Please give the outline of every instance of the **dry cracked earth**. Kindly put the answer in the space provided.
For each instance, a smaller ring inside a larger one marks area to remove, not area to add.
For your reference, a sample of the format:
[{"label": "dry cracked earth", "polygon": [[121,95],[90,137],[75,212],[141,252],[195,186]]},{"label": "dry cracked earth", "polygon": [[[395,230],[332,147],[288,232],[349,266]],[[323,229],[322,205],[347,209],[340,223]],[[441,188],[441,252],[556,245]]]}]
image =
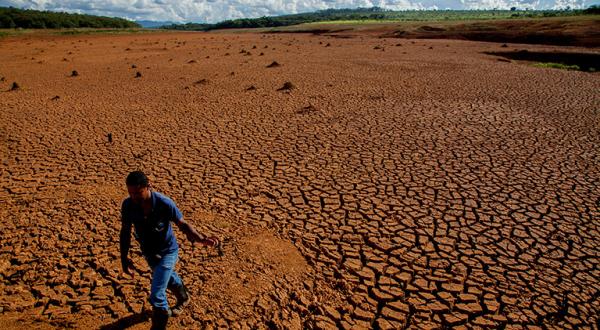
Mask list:
[{"label": "dry cracked earth", "polygon": [[[296,34],[157,33],[125,35],[25,36],[0,40],[0,304],[0,325],[5,328],[148,328],[149,270],[134,242],[135,277],[120,273],[118,243],[120,202],[127,195],[123,180],[129,171],[140,169],[149,173],[155,189],[172,197],[188,219],[202,232],[223,238],[222,251],[192,245],[177,231],[181,249],[178,269],[194,298],[184,314],[170,321],[171,328],[399,329],[412,328],[598,329],[600,302],[600,78],[599,74],[534,67],[482,53],[501,50],[500,44],[443,40],[411,40],[357,36],[349,38]],[[583,49],[509,44],[508,49],[579,51]]]}]

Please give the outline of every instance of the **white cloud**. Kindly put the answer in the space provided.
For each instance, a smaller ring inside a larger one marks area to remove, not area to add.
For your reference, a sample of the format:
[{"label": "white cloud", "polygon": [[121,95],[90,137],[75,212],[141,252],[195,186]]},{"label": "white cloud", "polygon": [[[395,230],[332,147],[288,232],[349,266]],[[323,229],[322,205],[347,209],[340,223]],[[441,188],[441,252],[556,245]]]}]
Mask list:
[{"label": "white cloud", "polygon": [[528,8],[531,9],[547,9],[549,6],[544,6],[543,1],[537,0],[514,0],[510,1],[502,0],[460,0],[465,9],[487,9],[492,8],[505,9],[515,7],[522,9]]},{"label": "white cloud", "polygon": [[86,13],[97,15],[123,17],[134,20],[147,20],[189,22],[204,22],[213,23],[228,19],[251,17],[271,16],[315,11],[330,8],[349,8],[378,6],[383,8],[396,10],[409,9],[490,9],[494,8],[507,9],[511,7],[537,9],[579,8],[588,7],[597,0],[413,0],[295,0],[291,1],[275,0],[124,0],[95,0],[91,1],[75,0],[0,0],[0,6],[11,6],[19,8]]},{"label": "white cloud", "polygon": [[568,7],[573,8],[579,8],[580,6],[580,1],[574,0],[556,0],[554,6],[552,6],[552,9],[563,9]]}]

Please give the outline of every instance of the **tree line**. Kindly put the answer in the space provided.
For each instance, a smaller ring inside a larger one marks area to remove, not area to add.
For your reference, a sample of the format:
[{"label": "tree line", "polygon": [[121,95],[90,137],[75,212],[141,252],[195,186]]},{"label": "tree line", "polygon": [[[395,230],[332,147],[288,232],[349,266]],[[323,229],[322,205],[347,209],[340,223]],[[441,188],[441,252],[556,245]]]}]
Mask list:
[{"label": "tree line", "polygon": [[26,9],[20,9],[9,7],[0,7],[0,28],[25,28],[29,29],[60,28],[140,28],[140,24],[121,18],[115,18],[82,14],[73,14],[61,12],[42,11]]},{"label": "tree line", "polygon": [[550,17],[598,14],[598,6],[594,5],[584,10],[574,10],[567,8],[560,10],[525,10],[514,7],[509,10],[418,10],[396,11],[384,9],[379,7],[348,9],[330,9],[313,12],[269,17],[246,18],[227,20],[214,24],[201,24],[197,23],[175,24],[160,27],[165,29],[204,31],[218,29],[243,28],[258,28],[287,26],[314,22],[337,21],[384,20],[409,21],[433,21],[456,20],[498,19]]}]

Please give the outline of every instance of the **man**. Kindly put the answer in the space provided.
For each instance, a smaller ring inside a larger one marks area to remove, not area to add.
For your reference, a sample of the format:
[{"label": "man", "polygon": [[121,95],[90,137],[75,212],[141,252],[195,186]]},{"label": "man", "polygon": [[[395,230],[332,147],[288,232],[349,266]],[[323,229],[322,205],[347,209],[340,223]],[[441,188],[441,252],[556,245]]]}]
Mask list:
[{"label": "man", "polygon": [[[182,214],[171,199],[159,193],[152,190],[147,176],[142,171],[133,171],[126,177],[126,184],[130,197],[125,199],[122,204],[122,225],[120,235],[120,247],[122,268],[125,273],[132,276],[132,264],[128,256],[130,245],[132,224],[135,230],[134,235],[139,242],[142,252],[152,271],[150,302],[153,307],[152,329],[165,329],[171,315],[179,315],[190,300],[189,294],[181,279],[175,271],[175,264],[178,258],[178,244],[171,227],[170,222],[174,222],[192,243],[197,242],[203,245],[215,247],[220,243],[215,237],[207,238],[200,234],[187,222],[183,218]],[[167,288],[176,296],[176,305],[170,310],[167,300],[166,292]]]}]

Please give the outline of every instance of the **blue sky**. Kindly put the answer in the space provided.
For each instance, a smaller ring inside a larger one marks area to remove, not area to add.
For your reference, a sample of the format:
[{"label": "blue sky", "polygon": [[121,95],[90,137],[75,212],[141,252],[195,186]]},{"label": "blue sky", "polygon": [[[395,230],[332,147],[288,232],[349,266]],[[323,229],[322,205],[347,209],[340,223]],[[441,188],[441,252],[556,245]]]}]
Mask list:
[{"label": "blue sky", "polygon": [[122,17],[134,20],[145,20],[213,23],[228,19],[247,17],[271,16],[313,11],[330,8],[349,8],[378,6],[383,8],[396,10],[409,9],[507,9],[511,7],[537,9],[560,9],[568,6],[572,8],[586,8],[593,4],[600,3],[600,0],[343,0],[339,1],[331,0],[294,0],[290,1],[274,0],[260,0],[256,1],[248,0],[95,0],[91,1],[77,0],[0,0],[0,6],[10,6],[18,8],[73,12],[107,16]]}]

